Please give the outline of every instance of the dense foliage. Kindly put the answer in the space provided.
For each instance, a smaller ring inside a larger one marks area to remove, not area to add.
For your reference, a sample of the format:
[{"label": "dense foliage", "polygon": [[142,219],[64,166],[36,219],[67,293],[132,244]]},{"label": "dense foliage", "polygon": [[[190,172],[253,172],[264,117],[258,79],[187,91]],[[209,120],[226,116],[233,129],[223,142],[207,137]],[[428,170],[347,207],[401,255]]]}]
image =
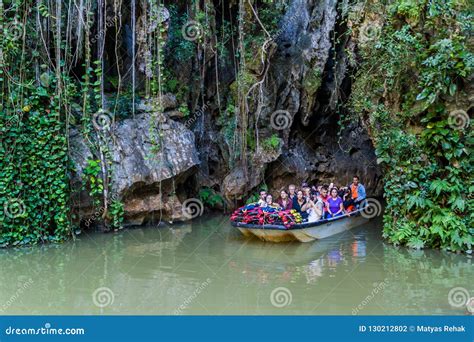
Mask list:
[{"label": "dense foliage", "polygon": [[[0,49],[0,205],[2,209],[0,213],[0,246],[59,240],[69,234],[67,157],[66,122],[63,109],[69,95],[73,90],[65,77],[61,84],[54,72],[39,62],[40,50],[24,49],[24,42],[31,44],[40,40],[39,32],[33,31],[26,36],[27,28],[21,15],[30,2],[24,1],[4,1],[0,7],[0,23],[3,30]],[[36,71],[39,77],[35,80],[31,71]]]},{"label": "dense foliage", "polygon": [[[358,68],[352,95],[352,106],[367,125],[374,142],[379,163],[384,167],[386,208],[384,219],[384,236],[390,241],[397,244],[405,244],[413,248],[436,247],[454,251],[470,251],[473,245],[474,189],[472,160],[471,156],[473,137],[469,114],[474,96],[468,85],[474,66],[472,43],[468,39],[468,32],[472,32],[472,15],[466,1],[453,1],[401,0],[390,5],[374,4],[367,15],[373,22],[376,39],[361,45],[362,61]],[[378,13],[385,13],[387,18],[379,18]],[[382,20],[378,27],[376,18]]]},{"label": "dense foliage", "polygon": [[[74,125],[83,132],[96,158],[100,161],[94,169],[95,158],[89,162],[89,167],[85,171],[84,187],[89,189],[97,210],[103,212],[102,218],[115,229],[121,227],[124,207],[117,199],[111,200],[109,188],[112,171],[107,143],[109,139],[104,130],[114,118],[113,114],[102,115],[107,100],[104,95],[103,54],[101,46],[106,29],[111,22],[117,25],[120,8],[114,7],[115,12],[112,20],[95,22],[92,18],[95,10],[105,16],[100,7],[104,5],[103,1],[94,2],[90,1],[81,2],[81,8],[70,2],[58,1],[8,0],[0,2],[0,130],[0,216],[0,246],[20,245],[51,241],[60,241],[72,235],[72,222],[78,222],[70,212],[71,176],[76,167],[71,163],[68,137],[70,127]],[[92,27],[99,32],[92,37]],[[82,16],[80,22],[74,20],[78,15]],[[120,104],[112,103],[113,108],[118,108]]]}]

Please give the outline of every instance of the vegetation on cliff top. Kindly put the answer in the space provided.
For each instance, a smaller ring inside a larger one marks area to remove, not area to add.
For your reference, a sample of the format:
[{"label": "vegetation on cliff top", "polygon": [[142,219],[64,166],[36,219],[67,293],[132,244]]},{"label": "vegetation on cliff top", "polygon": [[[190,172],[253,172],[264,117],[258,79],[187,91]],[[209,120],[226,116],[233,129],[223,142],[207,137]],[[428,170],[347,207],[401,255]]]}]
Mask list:
[{"label": "vegetation on cliff top", "polygon": [[[471,251],[473,243],[474,189],[472,160],[471,156],[473,137],[469,114],[474,103],[474,94],[467,79],[472,76],[474,61],[472,42],[468,40],[468,32],[472,32],[472,12],[465,1],[418,1],[404,0],[395,2],[382,8],[387,15],[382,24],[374,28],[377,33],[376,38],[361,47],[362,61],[358,68],[352,91],[352,106],[367,125],[375,146],[378,159],[384,170],[386,206],[384,220],[384,237],[395,244],[405,244],[413,248],[434,247],[455,251]],[[380,13],[380,5],[375,4],[367,15]]]}]

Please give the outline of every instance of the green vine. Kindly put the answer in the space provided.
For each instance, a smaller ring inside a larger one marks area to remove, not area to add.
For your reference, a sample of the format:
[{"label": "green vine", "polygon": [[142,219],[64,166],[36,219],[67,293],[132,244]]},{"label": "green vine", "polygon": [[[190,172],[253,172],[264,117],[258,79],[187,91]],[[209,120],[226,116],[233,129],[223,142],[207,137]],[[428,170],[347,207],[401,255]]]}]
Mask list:
[{"label": "green vine", "polygon": [[362,48],[361,53],[364,59],[356,76],[352,96],[352,107],[368,125],[375,144],[378,161],[385,171],[385,197],[387,202],[384,219],[384,237],[396,244],[404,244],[412,248],[435,247],[453,251],[471,251],[474,240],[473,218],[474,190],[473,171],[470,153],[472,149],[473,137],[468,111],[473,104],[460,100],[469,98],[466,78],[474,70],[474,56],[467,40],[466,19],[472,20],[465,2],[417,1],[397,1],[390,9],[390,15],[379,37]]}]

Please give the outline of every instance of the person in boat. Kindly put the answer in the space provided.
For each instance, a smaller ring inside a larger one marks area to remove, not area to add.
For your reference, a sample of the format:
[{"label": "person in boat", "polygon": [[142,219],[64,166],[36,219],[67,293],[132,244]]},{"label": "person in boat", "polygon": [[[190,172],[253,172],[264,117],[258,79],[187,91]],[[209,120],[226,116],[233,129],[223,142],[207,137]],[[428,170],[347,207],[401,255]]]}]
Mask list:
[{"label": "person in boat", "polygon": [[328,218],[328,211],[326,203],[329,198],[328,189],[326,186],[323,186],[320,191],[319,199],[323,202],[324,206],[323,212],[323,216],[324,218]]},{"label": "person in boat", "polygon": [[362,202],[366,199],[366,191],[364,185],[361,184],[357,175],[356,174],[353,178],[353,182],[352,183],[349,187],[351,191],[351,195],[353,200],[356,207],[359,207]]},{"label": "person in boat", "polygon": [[264,189],[260,190],[259,195],[258,205],[261,206],[266,206],[266,201],[267,193]]},{"label": "person in boat", "polygon": [[322,188],[323,188],[323,185],[319,185],[316,187],[312,187],[314,188],[313,195],[314,200],[317,201],[318,198],[320,197]]},{"label": "person in boat", "polygon": [[290,184],[288,188],[289,190],[289,197],[292,202],[295,197],[296,199],[296,186],[294,184]]},{"label": "person in boat", "polygon": [[301,187],[304,195],[305,200],[307,201],[311,200],[311,190],[310,186],[307,183],[303,183]]},{"label": "person in boat", "polygon": [[278,205],[284,210],[291,210],[293,207],[293,201],[290,199],[286,190],[281,190],[279,199],[277,201]]},{"label": "person in boat", "polygon": [[306,212],[308,214],[307,221],[308,222],[315,222],[321,219],[323,215],[324,205],[322,201],[319,198],[314,201],[311,198],[304,206],[303,204],[302,210]]},{"label": "person in boat", "polygon": [[339,188],[338,192],[338,196],[344,199],[345,198],[343,198],[348,188],[349,187],[342,187],[340,188]]},{"label": "person in boat", "polygon": [[296,197],[293,199],[292,208],[298,212],[299,213],[300,213],[303,219],[306,219],[308,214],[304,211],[303,212],[302,208],[306,203],[306,199],[305,201],[304,195],[302,190],[298,190],[296,194]]},{"label": "person in boat", "polygon": [[273,196],[271,194],[267,194],[265,198],[265,204],[261,207],[267,208],[280,209],[280,207],[278,203],[274,203],[273,200]]},{"label": "person in boat", "polygon": [[342,197],[343,201],[343,205],[346,212],[352,212],[355,208],[354,204],[354,200],[352,198],[351,191],[349,188],[345,187],[343,191]]},{"label": "person in boat", "polygon": [[340,216],[344,214],[344,208],[342,199],[338,196],[338,192],[337,188],[333,187],[330,192],[330,196],[328,199],[326,203],[328,215],[329,218]]}]

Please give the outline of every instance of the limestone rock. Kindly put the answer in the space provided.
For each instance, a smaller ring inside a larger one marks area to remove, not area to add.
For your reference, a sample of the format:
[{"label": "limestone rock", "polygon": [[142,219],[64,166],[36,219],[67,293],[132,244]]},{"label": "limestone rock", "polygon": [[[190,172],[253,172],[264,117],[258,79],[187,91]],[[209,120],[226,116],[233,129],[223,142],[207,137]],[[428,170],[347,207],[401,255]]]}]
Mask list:
[{"label": "limestone rock", "polygon": [[[112,177],[111,192],[123,201],[125,205],[125,215],[130,223],[142,223],[153,216],[171,220],[186,220],[180,210],[175,210],[179,205],[179,199],[174,193],[177,186],[185,181],[189,175],[189,171],[200,163],[194,140],[194,134],[186,128],[183,124],[170,120],[163,124],[155,122],[155,116],[148,114],[141,114],[132,119],[127,119],[112,125],[109,131],[103,132],[107,142],[106,148],[109,152],[112,160],[111,171]],[[76,170],[74,177],[74,182],[77,192],[73,197],[80,215],[87,216],[90,209],[90,199],[85,191],[80,191],[82,174],[88,159],[92,158],[92,154],[82,135],[76,131],[70,133],[71,148],[74,152],[72,156]]]},{"label": "limestone rock", "polygon": [[181,111],[177,110],[171,110],[173,111],[169,111],[164,114],[171,118],[183,118],[184,116],[184,115]]},{"label": "limestone rock", "polygon": [[159,98],[145,99],[141,100],[137,105],[137,111],[144,113],[149,113],[153,111],[158,109],[161,103],[162,111],[171,110],[177,107],[177,100],[175,94],[168,93],[161,96],[161,102]]}]

